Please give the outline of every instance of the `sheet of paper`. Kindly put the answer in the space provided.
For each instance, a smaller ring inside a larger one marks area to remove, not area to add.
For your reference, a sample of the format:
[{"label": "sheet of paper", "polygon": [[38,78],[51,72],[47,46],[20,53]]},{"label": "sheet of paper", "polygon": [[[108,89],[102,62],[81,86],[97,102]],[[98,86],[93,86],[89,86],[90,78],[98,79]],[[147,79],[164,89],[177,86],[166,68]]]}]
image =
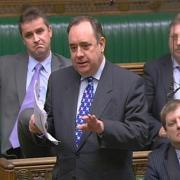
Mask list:
[{"label": "sheet of paper", "polygon": [[34,109],[35,123],[36,125],[39,129],[45,136],[46,138],[56,145],[58,145],[59,141],[55,139],[52,135],[47,132],[47,114],[45,110],[44,109],[44,103],[38,100],[39,88],[39,83],[36,82],[35,85],[34,92],[35,100]]}]

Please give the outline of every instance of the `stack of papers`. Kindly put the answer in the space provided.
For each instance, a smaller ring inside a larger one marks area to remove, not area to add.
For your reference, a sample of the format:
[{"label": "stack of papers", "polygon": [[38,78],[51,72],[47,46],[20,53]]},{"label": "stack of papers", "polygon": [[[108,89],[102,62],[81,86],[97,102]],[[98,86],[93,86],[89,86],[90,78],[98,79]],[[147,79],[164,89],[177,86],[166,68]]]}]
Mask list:
[{"label": "stack of papers", "polygon": [[40,101],[39,102],[38,96],[39,98],[39,85],[38,80],[35,84],[34,93],[35,98],[34,111],[35,120],[35,124],[46,138],[56,145],[58,145],[59,141],[55,139],[52,135],[47,132],[47,114],[45,110],[44,109],[44,102]]}]

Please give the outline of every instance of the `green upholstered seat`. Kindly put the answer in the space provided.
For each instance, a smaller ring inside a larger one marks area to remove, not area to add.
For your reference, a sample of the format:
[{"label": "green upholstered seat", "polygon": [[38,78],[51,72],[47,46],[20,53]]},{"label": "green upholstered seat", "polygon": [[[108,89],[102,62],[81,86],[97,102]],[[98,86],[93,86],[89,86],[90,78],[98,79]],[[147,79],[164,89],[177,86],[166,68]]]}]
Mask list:
[{"label": "green upholstered seat", "polygon": [[[171,20],[175,15],[175,13],[147,13],[145,14],[140,14],[104,16],[95,16],[102,23],[104,31],[107,41],[106,53],[106,57],[110,60],[115,63],[145,62],[158,57],[168,52],[168,30],[169,24]],[[18,31],[18,24],[17,26],[18,18],[16,17],[0,17],[0,55],[11,54],[17,53],[25,50],[25,49]],[[72,17],[68,16],[52,16],[49,17],[51,24],[52,22],[54,37],[53,35],[52,47],[53,51],[61,54],[69,58],[69,50],[66,31],[66,28],[69,22]]]}]

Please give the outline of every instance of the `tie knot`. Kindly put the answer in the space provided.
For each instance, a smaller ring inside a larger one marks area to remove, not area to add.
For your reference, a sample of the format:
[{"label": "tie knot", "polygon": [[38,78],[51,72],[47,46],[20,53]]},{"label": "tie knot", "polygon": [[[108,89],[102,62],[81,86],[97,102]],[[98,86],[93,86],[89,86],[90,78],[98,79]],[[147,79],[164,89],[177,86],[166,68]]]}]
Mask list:
[{"label": "tie knot", "polygon": [[34,66],[35,71],[39,71],[42,70],[43,66],[41,63],[37,63],[39,64],[36,64],[35,68]]},{"label": "tie knot", "polygon": [[180,66],[176,66],[176,67],[180,72]]},{"label": "tie knot", "polygon": [[94,78],[91,76],[86,78],[89,84],[90,83],[92,82]]}]

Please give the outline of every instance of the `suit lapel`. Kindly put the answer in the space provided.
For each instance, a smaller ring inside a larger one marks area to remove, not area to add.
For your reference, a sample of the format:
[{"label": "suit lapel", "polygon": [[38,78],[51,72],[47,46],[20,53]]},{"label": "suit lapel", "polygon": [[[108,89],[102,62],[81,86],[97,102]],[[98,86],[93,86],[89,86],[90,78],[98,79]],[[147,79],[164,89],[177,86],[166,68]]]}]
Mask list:
[{"label": "suit lapel", "polygon": [[52,55],[52,61],[51,66],[52,72],[58,70],[60,68],[61,62],[60,64],[60,59],[58,59],[58,57],[53,54]]},{"label": "suit lapel", "polygon": [[[106,64],[102,73],[100,80],[98,84],[98,86],[96,90],[95,96],[90,110],[90,114],[95,114],[97,118],[100,118],[101,114],[109,101],[111,99],[112,85],[112,75],[111,77],[112,71],[111,73],[112,69],[111,67],[110,69],[110,65],[107,61]],[[80,145],[79,144],[79,149],[78,151],[82,148],[88,138],[91,134],[93,132],[84,132],[81,138]]]},{"label": "suit lapel", "polygon": [[106,64],[101,76],[100,80],[97,87],[94,99],[91,110],[91,113],[96,115],[97,118],[100,118],[101,114],[111,98],[112,86],[112,69],[110,63],[106,62]]},{"label": "suit lapel", "polygon": [[75,117],[76,119],[77,106],[78,98],[80,83],[80,75],[76,72],[74,70],[72,66],[73,72],[72,77],[67,77],[68,87],[67,85],[66,91],[64,97],[64,101],[68,102],[67,106],[69,106],[65,108],[69,109],[68,114],[68,116],[65,123],[71,124],[70,125],[71,129],[70,129],[67,131],[71,131],[72,137],[73,138],[69,141],[73,143],[74,150],[76,151],[75,142],[75,135],[76,121]]},{"label": "suit lapel", "polygon": [[26,79],[27,75],[28,61],[28,56],[27,54],[23,54],[25,55],[20,56],[18,60],[17,59],[18,63],[16,65],[16,70],[15,75],[16,73],[15,77],[16,76],[15,78],[17,86],[17,91],[19,102],[19,104],[22,104],[26,91]]},{"label": "suit lapel", "polygon": [[167,157],[165,161],[165,167],[169,177],[169,179],[178,179],[180,176],[180,167],[177,157],[175,150],[171,145],[170,147],[167,151]]},{"label": "suit lapel", "polygon": [[[172,61],[170,56],[168,56],[168,58],[164,60],[164,63],[162,67],[163,67],[162,72],[161,70],[162,76],[163,86],[165,90],[165,93],[167,98],[168,98],[172,98],[168,96],[169,94],[173,92],[173,72]],[[169,99],[165,99],[167,100]]]}]

